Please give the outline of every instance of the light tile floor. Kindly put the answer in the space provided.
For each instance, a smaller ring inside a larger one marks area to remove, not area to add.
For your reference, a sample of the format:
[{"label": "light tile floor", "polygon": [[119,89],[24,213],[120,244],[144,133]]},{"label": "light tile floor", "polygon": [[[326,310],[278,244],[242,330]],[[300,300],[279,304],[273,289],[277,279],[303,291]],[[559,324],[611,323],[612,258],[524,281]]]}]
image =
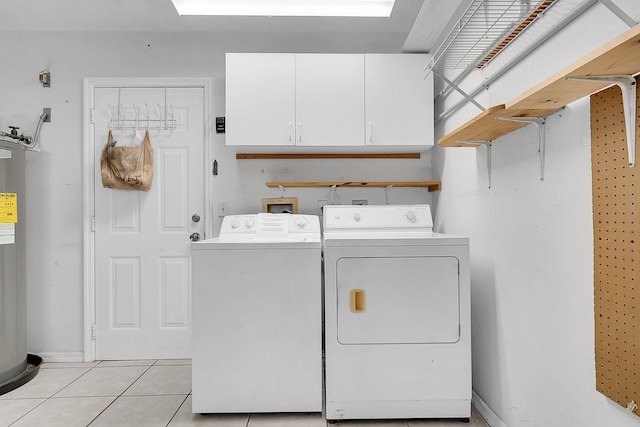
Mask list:
[{"label": "light tile floor", "polygon": [[143,360],[138,361],[108,361],[89,363],[45,363],[32,381],[17,389],[0,397],[0,426],[25,427],[29,426],[48,427],[101,426],[134,427],[159,426],[182,427],[191,426],[238,427],[324,427],[328,426],[363,427],[486,427],[487,425],[477,413],[473,412],[470,424],[463,423],[458,420],[397,420],[375,421],[345,421],[328,424],[321,414],[273,414],[209,415],[191,414],[191,360]]}]

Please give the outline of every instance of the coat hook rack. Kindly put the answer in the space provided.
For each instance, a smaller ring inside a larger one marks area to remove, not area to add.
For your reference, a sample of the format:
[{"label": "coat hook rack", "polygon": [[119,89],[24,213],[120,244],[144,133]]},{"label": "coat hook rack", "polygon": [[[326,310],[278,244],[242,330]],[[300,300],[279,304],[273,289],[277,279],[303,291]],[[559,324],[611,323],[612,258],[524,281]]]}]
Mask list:
[{"label": "coat hook rack", "polygon": [[175,115],[174,105],[168,102],[168,94],[167,88],[164,88],[164,107],[159,103],[156,104],[155,112],[149,108],[149,102],[144,104],[147,116],[145,121],[143,116],[141,123],[140,117],[141,109],[134,104],[125,107],[122,102],[122,92],[123,88],[118,88],[117,102],[117,106],[112,106],[107,103],[109,118],[108,126],[109,130],[116,130],[123,132],[126,130],[144,130],[171,131],[176,130],[178,124]]}]

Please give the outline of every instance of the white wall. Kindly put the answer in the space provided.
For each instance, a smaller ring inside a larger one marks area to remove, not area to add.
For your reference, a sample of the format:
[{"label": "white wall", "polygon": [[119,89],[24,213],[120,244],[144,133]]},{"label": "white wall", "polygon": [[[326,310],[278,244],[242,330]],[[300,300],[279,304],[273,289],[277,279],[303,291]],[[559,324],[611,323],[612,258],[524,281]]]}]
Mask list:
[{"label": "white wall", "polygon": [[[537,132],[532,124],[493,142],[492,188],[487,187],[486,152],[484,148],[437,148],[434,153],[435,176],[442,179],[443,189],[437,196],[437,227],[439,231],[469,235],[471,239],[473,386],[476,394],[490,409],[484,408],[495,426],[595,427],[608,426],[640,426],[640,420],[595,390],[593,252],[591,181],[591,147],[589,101],[588,97],[571,104],[564,110],[548,118],[546,126],[546,179],[540,182]],[[483,93],[481,98],[486,107],[505,102],[629,28],[598,4]],[[475,107],[467,107],[436,126],[436,139],[479,113]],[[639,5],[626,1],[627,12],[640,19]],[[474,83],[466,83],[469,88],[480,80],[476,74]]]},{"label": "white wall", "polygon": [[[83,347],[82,218],[82,167],[83,149],[82,78],[87,77],[210,77],[214,79],[213,116],[224,116],[224,52],[399,52],[404,39],[398,34],[385,34],[372,38],[353,34],[293,34],[79,33],[38,33],[0,32],[0,95],[0,130],[16,124],[27,134],[32,135],[43,107],[52,107],[52,122],[43,125],[41,136],[41,153],[28,153],[26,217],[28,224],[28,349],[50,360],[81,360]],[[214,156],[219,162],[219,174],[214,180],[214,207],[218,200],[229,201],[229,213],[247,213],[260,211],[262,197],[279,197],[279,191],[267,188],[263,183],[271,181],[394,180],[430,180],[431,154],[424,155],[419,160],[236,160],[234,152],[224,146],[224,135],[214,135]],[[330,199],[327,189],[289,189],[286,197],[298,196],[300,212],[316,214],[318,199]],[[384,189],[341,189],[337,191],[336,203],[351,203],[351,199],[368,199],[369,203],[384,203]],[[429,203],[432,195],[425,189],[398,189],[391,191],[391,203]],[[45,68],[51,70],[52,86],[44,89],[38,81],[38,73]],[[215,229],[219,228],[219,218],[215,217]]]}]

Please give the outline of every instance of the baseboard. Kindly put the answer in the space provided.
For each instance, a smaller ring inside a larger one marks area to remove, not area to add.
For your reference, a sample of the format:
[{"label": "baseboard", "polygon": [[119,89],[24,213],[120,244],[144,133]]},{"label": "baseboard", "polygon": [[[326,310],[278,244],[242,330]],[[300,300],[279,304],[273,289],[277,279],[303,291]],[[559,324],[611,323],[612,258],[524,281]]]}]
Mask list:
[{"label": "baseboard", "polygon": [[44,362],[60,362],[73,363],[84,362],[84,352],[44,352],[40,353],[33,353],[42,358]]},{"label": "baseboard", "polygon": [[473,389],[472,394],[472,405],[475,409],[484,419],[490,427],[508,427],[495,413],[479,395]]}]

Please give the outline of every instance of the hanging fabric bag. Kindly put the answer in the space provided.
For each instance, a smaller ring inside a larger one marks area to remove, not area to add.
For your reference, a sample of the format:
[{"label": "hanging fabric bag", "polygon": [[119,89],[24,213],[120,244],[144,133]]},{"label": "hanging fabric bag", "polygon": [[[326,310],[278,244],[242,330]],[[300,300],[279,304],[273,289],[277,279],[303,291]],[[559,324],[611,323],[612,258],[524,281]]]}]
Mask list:
[{"label": "hanging fabric bag", "polygon": [[116,147],[111,131],[109,131],[107,143],[102,152],[100,162],[103,186],[106,188],[138,190],[148,191],[151,187],[153,172],[153,152],[149,137],[147,130],[142,142],[137,146],[132,146]]}]

